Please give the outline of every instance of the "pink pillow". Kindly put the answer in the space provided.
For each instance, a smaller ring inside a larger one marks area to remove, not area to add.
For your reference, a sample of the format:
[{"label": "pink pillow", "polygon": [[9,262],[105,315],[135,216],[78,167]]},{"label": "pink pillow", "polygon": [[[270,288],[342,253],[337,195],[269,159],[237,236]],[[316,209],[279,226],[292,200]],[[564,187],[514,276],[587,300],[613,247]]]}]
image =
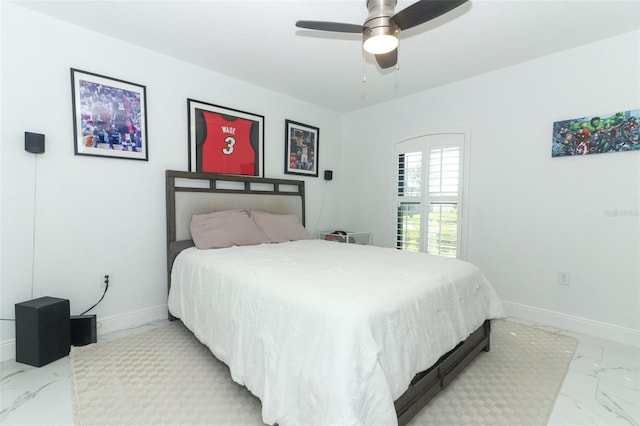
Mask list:
[{"label": "pink pillow", "polygon": [[200,249],[222,248],[234,246],[249,245],[254,245],[271,242],[270,240],[251,218],[248,211],[243,209],[236,209],[210,213],[206,214],[193,215],[190,226],[191,235],[196,247]]},{"label": "pink pillow", "polygon": [[285,215],[256,211],[251,211],[251,216],[257,225],[264,233],[268,237],[270,241],[276,243],[306,239],[312,238],[301,224],[297,215]]}]

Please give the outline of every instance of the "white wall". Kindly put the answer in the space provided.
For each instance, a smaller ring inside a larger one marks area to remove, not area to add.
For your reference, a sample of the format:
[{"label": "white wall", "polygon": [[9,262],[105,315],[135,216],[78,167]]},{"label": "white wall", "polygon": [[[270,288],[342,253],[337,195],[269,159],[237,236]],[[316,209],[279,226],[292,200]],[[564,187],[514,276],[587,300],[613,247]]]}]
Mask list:
[{"label": "white wall", "polygon": [[[612,330],[640,343],[640,152],[615,153],[566,158],[551,158],[552,122],[560,120],[640,108],[640,33],[636,31],[418,94],[396,101],[346,114],[343,118],[343,168],[348,186],[344,194],[342,215],[347,228],[373,231],[375,245],[391,246],[392,212],[389,207],[394,183],[391,144],[427,130],[456,127],[471,128],[471,156],[468,259],[482,268],[512,312],[565,327],[581,323],[585,331],[598,326],[602,335]],[[571,272],[571,287],[558,286],[557,271]],[[627,212],[626,216],[612,216],[614,211]],[[402,84],[401,69],[397,80]]]},{"label": "white wall", "polygon": [[[33,297],[52,296],[70,299],[72,316],[94,304],[101,294],[99,273],[113,272],[112,287],[103,302],[94,311],[100,320],[110,319],[116,328],[133,321],[166,316],[164,169],[187,170],[187,97],[265,115],[265,177],[297,177],[284,174],[284,122],[286,118],[320,127],[320,169],[335,169],[340,163],[340,116],[334,112],[231,79],[124,42],[73,26],[2,1],[1,26],[2,48],[1,183],[1,232],[0,317],[13,318],[14,304],[31,299],[32,263],[34,258]],[[149,162],[79,156],[74,156],[70,72],[72,67],[144,85],[147,90]],[[313,232],[317,228],[333,227],[338,221],[337,189],[341,183],[338,172],[334,181],[327,183],[321,178],[307,178],[307,228]],[[45,133],[46,153],[36,156],[24,151],[24,131]],[[14,323],[0,321],[0,343],[9,349],[14,335]],[[35,213],[35,252],[32,246]]]}]

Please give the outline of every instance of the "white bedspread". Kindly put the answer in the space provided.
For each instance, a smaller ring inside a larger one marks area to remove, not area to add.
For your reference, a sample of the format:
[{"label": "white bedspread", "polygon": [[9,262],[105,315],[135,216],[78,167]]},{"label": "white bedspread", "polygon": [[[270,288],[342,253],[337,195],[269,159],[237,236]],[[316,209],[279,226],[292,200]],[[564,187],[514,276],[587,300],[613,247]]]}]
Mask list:
[{"label": "white bedspread", "polygon": [[211,250],[187,249],[179,255],[173,267],[169,309],[221,360],[229,366],[233,380],[245,386],[261,400],[263,421],[268,424],[291,425],[397,425],[393,402],[405,391],[415,374],[426,369],[488,319],[503,316],[502,305],[494,290],[477,268],[467,262],[419,253],[317,240],[301,241]]}]

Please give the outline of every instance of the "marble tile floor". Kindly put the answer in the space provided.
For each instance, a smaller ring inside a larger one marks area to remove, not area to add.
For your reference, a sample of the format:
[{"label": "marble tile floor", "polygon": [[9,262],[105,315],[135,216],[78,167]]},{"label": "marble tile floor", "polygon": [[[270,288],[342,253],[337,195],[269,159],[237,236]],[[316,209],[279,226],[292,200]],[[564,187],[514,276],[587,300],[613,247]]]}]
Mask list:
[{"label": "marble tile floor", "polygon": [[[580,342],[556,402],[548,424],[555,426],[602,425],[640,425],[640,348],[626,346],[604,340],[541,326],[545,329],[577,338]],[[69,359],[66,357],[37,369],[11,360],[0,363],[0,425],[13,426],[42,425],[73,425],[72,394]],[[100,342],[141,332],[166,325],[168,321],[158,321],[144,326],[100,336]],[[517,321],[529,325],[536,325],[522,321]]]}]

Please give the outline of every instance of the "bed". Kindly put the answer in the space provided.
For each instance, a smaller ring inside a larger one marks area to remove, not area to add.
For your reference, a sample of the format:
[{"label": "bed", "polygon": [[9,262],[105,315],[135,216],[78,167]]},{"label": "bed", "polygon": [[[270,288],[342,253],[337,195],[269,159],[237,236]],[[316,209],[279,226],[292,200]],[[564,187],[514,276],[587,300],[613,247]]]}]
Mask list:
[{"label": "bed", "polygon": [[[233,380],[245,386],[261,400],[263,421],[268,424],[404,425],[480,353],[490,349],[490,319],[502,316],[502,307],[493,289],[475,266],[458,260],[381,248],[302,238],[288,241],[205,250],[194,248],[190,231],[191,217],[236,210],[298,216],[301,226],[305,223],[304,181],[166,171],[167,222],[167,263],[170,319],[179,318],[217,357],[228,365]],[[379,268],[392,263],[396,268]]]}]

